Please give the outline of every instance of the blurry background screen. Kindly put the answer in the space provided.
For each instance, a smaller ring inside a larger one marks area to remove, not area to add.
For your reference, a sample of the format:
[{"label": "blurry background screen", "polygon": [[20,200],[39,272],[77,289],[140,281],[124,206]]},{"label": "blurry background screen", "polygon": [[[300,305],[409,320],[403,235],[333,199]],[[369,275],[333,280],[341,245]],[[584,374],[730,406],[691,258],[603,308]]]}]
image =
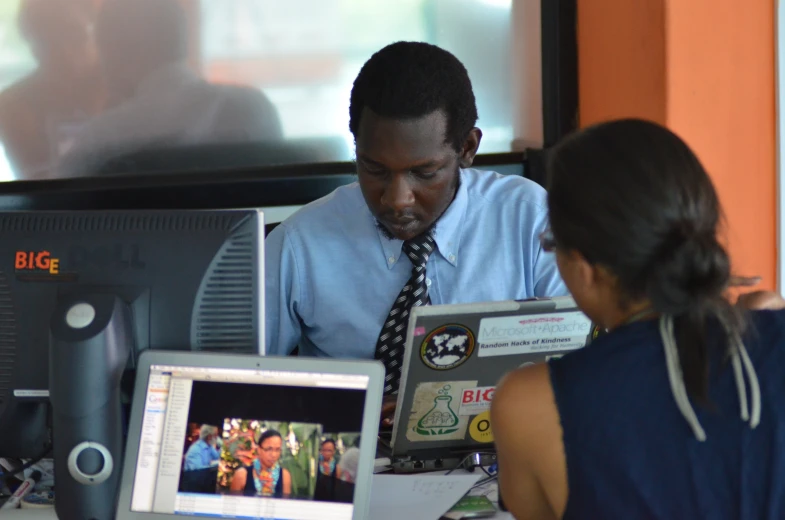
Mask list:
[{"label": "blurry background screen", "polygon": [[542,144],[540,0],[163,0],[1,0],[0,5],[0,181],[175,172],[191,172],[350,161],[354,158],[353,138],[349,130],[349,99],[353,81],[364,62],[385,45],[402,39],[430,42],[451,51],[465,64],[473,82],[483,135],[480,154],[508,152]]}]

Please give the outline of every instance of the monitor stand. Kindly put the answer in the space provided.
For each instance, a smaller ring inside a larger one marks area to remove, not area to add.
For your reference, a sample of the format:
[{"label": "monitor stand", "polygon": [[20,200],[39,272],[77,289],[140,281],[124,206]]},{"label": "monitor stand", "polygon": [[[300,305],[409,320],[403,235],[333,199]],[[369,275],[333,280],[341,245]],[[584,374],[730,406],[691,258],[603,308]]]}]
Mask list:
[{"label": "monitor stand", "polygon": [[130,307],[115,295],[85,292],[68,294],[59,299],[50,324],[49,384],[52,409],[55,483],[57,491],[56,512],[59,519],[78,519],[111,520],[115,514],[123,447],[122,411],[120,381],[133,347],[133,322]]}]

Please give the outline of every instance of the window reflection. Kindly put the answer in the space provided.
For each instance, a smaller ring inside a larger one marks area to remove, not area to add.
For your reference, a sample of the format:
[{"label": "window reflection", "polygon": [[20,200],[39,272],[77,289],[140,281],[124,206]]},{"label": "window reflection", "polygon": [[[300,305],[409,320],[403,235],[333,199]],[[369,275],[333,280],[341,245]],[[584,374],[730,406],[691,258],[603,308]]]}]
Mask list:
[{"label": "window reflection", "polygon": [[511,0],[502,0],[198,0],[3,0],[0,6],[0,138],[5,157],[0,157],[0,179],[5,180],[220,169],[302,162],[344,161],[353,159],[353,142],[348,127],[349,92],[360,67],[373,53],[394,40],[428,41],[452,51],[466,66],[473,81],[484,135],[482,153],[509,151],[514,136],[510,46]]}]

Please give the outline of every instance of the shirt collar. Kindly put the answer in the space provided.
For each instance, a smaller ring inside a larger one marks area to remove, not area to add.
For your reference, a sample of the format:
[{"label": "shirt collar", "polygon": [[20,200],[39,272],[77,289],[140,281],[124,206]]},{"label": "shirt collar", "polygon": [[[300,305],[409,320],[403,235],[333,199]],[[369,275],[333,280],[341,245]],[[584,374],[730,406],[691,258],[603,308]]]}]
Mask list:
[{"label": "shirt collar", "polygon": [[[444,213],[437,222],[434,228],[434,238],[440,255],[450,264],[457,267],[459,259],[459,250],[462,225],[468,204],[468,190],[464,181],[463,170],[460,169],[461,181],[455,197]],[[395,238],[389,239],[382,230],[378,228],[377,221],[373,220],[380,240],[386,265],[390,270],[397,264],[402,252],[403,241]]]}]

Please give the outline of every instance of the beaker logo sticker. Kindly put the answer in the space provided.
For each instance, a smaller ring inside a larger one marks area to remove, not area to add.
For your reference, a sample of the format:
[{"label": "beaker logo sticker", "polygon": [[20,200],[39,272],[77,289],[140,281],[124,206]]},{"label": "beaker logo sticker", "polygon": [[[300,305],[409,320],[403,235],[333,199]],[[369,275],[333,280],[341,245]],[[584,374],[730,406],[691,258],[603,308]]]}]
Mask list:
[{"label": "beaker logo sticker", "polygon": [[448,370],[459,366],[469,359],[475,348],[475,337],[471,330],[460,324],[449,324],[440,327],[429,333],[420,348],[420,357],[424,364],[433,370]]},{"label": "beaker logo sticker", "polygon": [[451,403],[453,399],[449,394],[451,387],[448,383],[440,390],[434,400],[433,407],[417,421],[414,429],[418,434],[431,436],[438,435],[445,435],[456,432],[458,429],[459,418],[451,407]]},{"label": "beaker logo sticker", "polygon": [[462,396],[465,391],[478,388],[478,380],[452,381],[429,381],[418,383],[414,389],[410,410],[407,415],[405,426],[406,438],[413,442],[440,442],[450,440],[460,440],[465,438],[470,416],[460,416],[460,409]]}]

